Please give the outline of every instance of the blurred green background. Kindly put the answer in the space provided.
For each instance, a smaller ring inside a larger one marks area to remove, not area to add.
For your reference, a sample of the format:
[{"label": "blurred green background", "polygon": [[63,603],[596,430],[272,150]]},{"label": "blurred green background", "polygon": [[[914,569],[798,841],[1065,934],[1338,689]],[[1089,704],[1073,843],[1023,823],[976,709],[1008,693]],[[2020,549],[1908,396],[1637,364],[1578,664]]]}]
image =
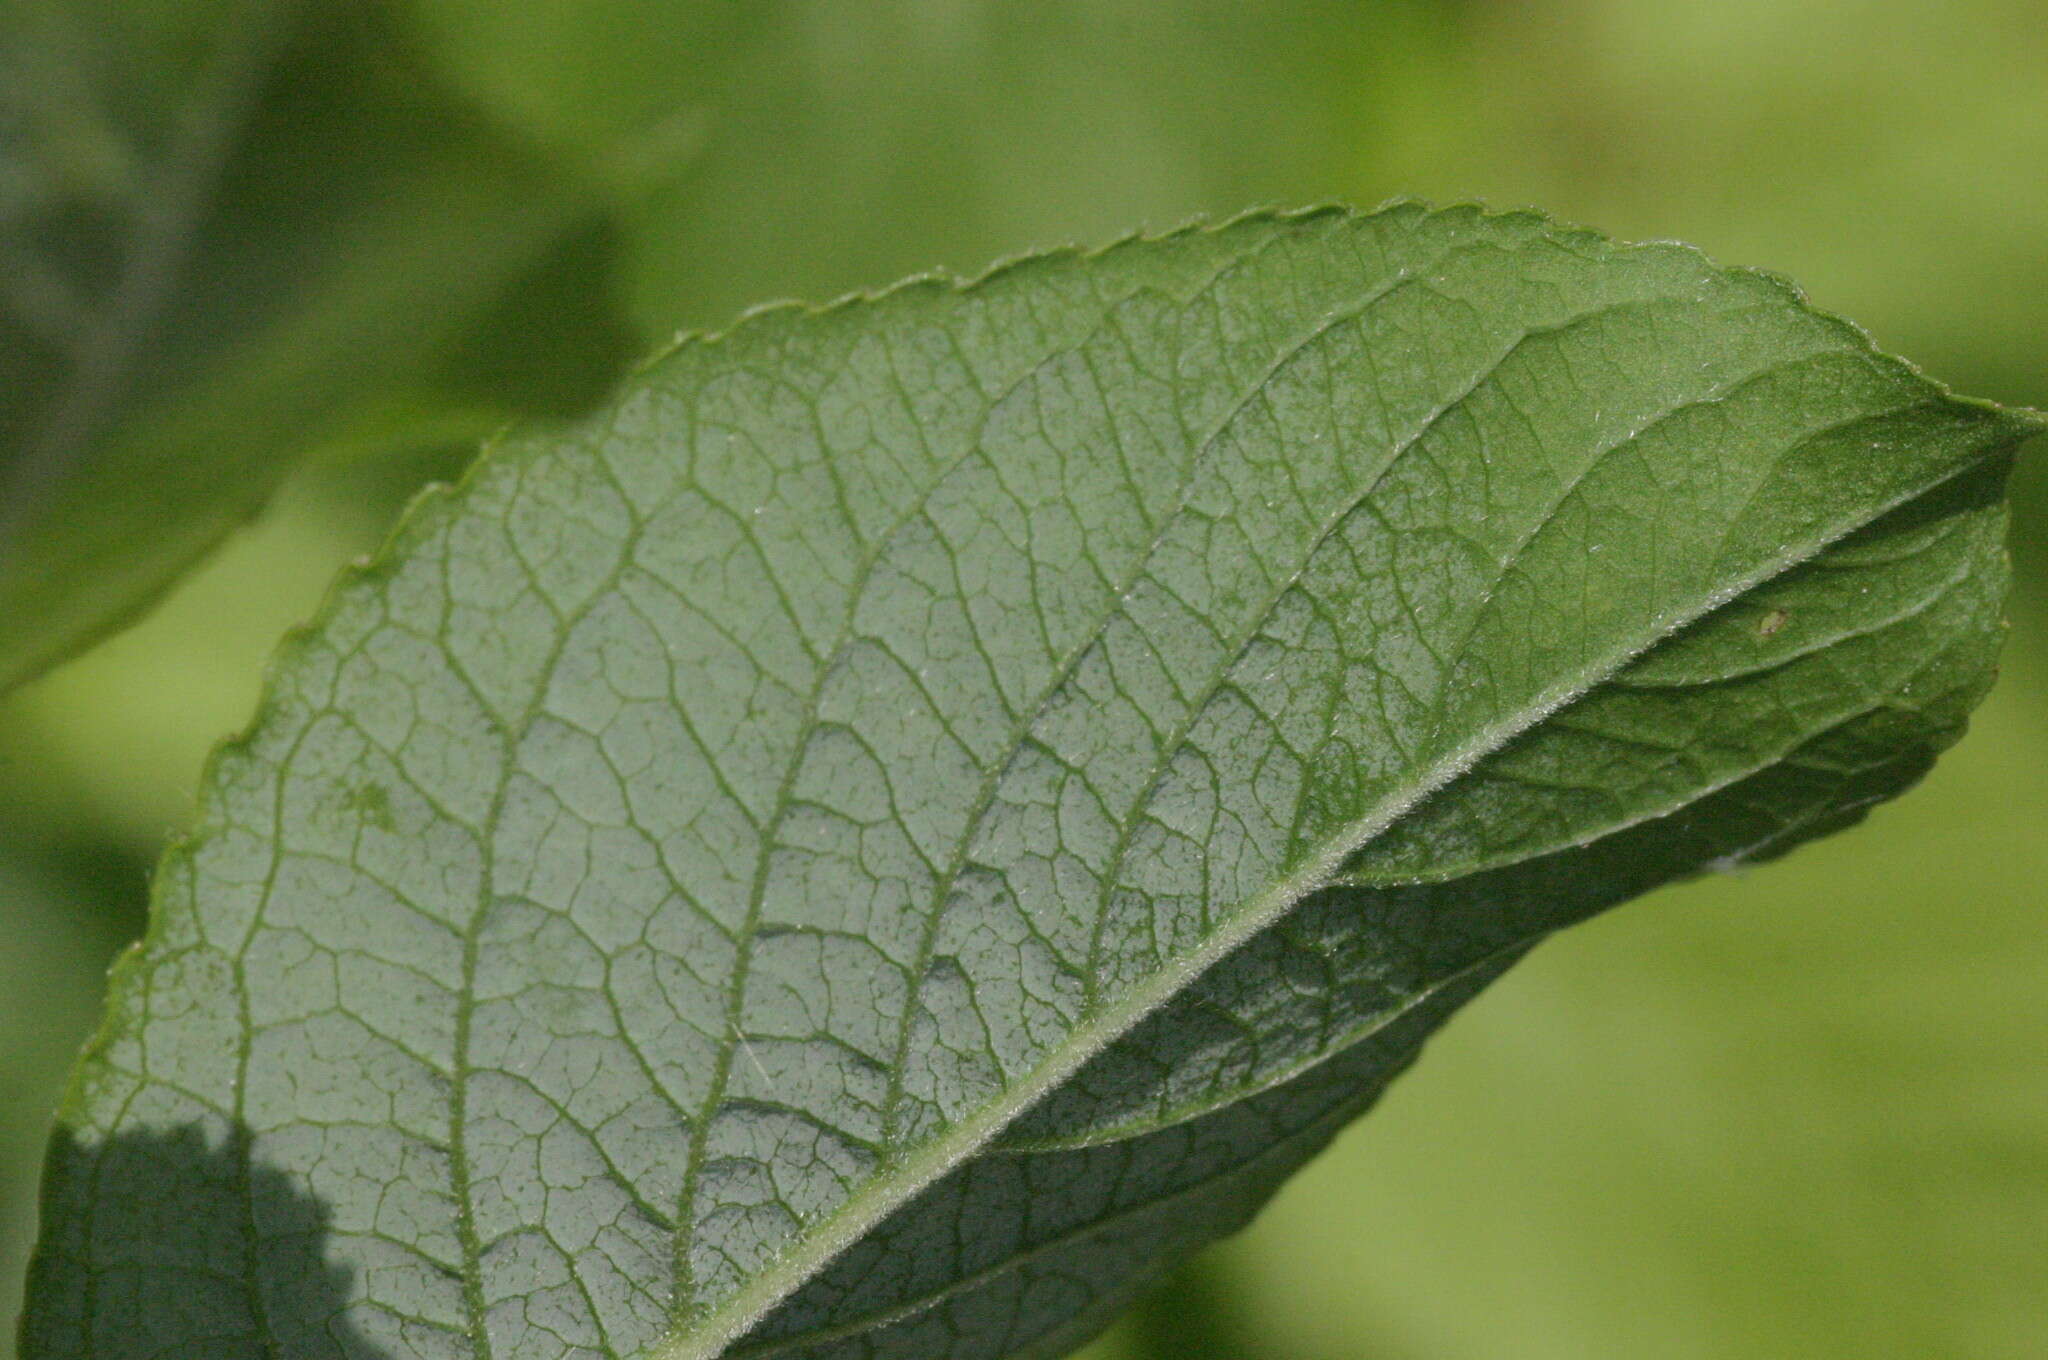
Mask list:
[{"label": "blurred green background", "polygon": [[[392,0],[389,31],[480,121],[591,188],[565,270],[509,291],[475,365],[513,387],[552,366],[608,373],[612,355],[774,298],[821,299],[939,265],[969,272],[1002,255],[1274,203],[1421,197],[1537,206],[1625,237],[1685,238],[1727,261],[1778,269],[1936,375],[1974,394],[2048,408],[2048,14],[2040,0],[1262,0],[821,0],[749,4],[718,0]],[[2048,1355],[2048,573],[2048,446],[2037,446],[2017,474],[2015,631],[2002,682],[1966,742],[1905,802],[1783,864],[1666,891],[1549,943],[1453,1024],[1386,1102],[1289,1187],[1254,1227],[1170,1282],[1088,1353],[1099,1360],[1207,1356],[1269,1360],[1705,1360],[1709,1357],[2035,1357]],[[106,961],[140,927],[149,861],[186,818],[205,750],[249,717],[269,650],[422,482],[460,470],[469,424],[388,414],[300,463],[273,504],[140,624],[0,702],[0,1317],[16,1312],[43,1133],[70,1057],[94,1021]],[[24,167],[0,155],[0,218]]]}]

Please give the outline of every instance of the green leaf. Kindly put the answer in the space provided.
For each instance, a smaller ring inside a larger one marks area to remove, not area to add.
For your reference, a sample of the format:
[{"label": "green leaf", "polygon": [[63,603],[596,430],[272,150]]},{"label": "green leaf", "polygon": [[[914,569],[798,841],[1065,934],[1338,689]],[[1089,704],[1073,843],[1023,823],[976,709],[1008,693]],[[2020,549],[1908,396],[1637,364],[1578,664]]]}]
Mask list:
[{"label": "green leaf", "polygon": [[1024,260],[968,285],[928,279],[821,312],[779,308],[662,355],[580,430],[508,439],[453,494],[427,499],[278,662],[259,722],[212,767],[201,831],[165,860],[148,941],[117,970],[108,1022],[79,1071],[50,1162],[27,1356],[1052,1356],[1084,1339],[1158,1272],[1237,1225],[1411,1060],[1429,1030],[1548,932],[1672,878],[1779,853],[1906,787],[1954,737],[1988,682],[1998,638],[2005,455],[2043,421],[1952,396],[1765,275],[1716,269],[1684,246],[1621,246],[1535,217],[1401,206],[1368,217],[1328,210]]},{"label": "green leaf", "polygon": [[634,346],[606,295],[615,253],[602,196],[570,160],[545,155],[474,110],[418,52],[384,4],[257,0],[27,0],[0,18],[0,563],[0,689],[48,666],[143,607],[185,566],[258,508],[298,454],[323,443],[473,438],[513,413],[588,408]]}]

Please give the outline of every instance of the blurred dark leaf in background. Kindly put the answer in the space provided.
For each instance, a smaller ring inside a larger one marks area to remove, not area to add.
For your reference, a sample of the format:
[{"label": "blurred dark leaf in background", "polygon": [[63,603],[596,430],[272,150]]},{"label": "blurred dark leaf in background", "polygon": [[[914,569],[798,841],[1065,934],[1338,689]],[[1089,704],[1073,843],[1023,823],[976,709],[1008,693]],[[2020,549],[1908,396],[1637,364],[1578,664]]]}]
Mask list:
[{"label": "blurred dark leaf in background", "polygon": [[[437,52],[439,4],[407,8],[362,0],[20,0],[0,27],[0,376],[0,687],[37,671],[133,615],[197,556],[257,510],[299,456],[326,444],[389,448],[476,437],[514,414],[569,414],[591,403],[642,345],[614,303],[622,247],[615,218],[652,173],[673,174],[689,148],[656,137],[662,156],[647,164],[641,126],[597,127],[560,146],[473,95]],[[672,66],[708,80],[722,49]]]}]

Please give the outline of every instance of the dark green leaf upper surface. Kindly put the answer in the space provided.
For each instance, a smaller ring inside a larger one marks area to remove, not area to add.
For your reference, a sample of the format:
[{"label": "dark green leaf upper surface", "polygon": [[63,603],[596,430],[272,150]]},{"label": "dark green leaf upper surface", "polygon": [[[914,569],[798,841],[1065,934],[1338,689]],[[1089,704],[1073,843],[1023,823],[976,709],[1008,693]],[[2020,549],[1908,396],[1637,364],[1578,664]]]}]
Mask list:
[{"label": "dark green leaf upper surface", "polygon": [[606,297],[612,247],[603,203],[577,161],[543,154],[475,109],[419,49],[387,0],[19,0],[0,15],[0,688],[33,674],[131,616],[206,548],[254,512],[300,454],[324,441],[471,438],[513,413],[588,407],[634,346]]},{"label": "dark green leaf upper surface", "polygon": [[[1920,775],[1988,683],[1998,635],[2004,457],[2038,420],[1953,397],[1763,275],[1719,270],[1683,246],[1624,247],[1535,217],[1402,208],[1276,216],[1014,264],[968,286],[929,280],[822,312],[779,308],[659,357],[576,433],[510,439],[456,493],[429,499],[280,660],[258,725],[215,761],[202,831],[165,862],[149,941],[117,973],[110,1016],[63,1113],[25,1337],[30,1357],[269,1354],[428,1357],[1050,1357],[1078,1343],[1159,1271],[1238,1223],[1403,1067],[1435,1024],[1548,932],[1672,878],[1769,855],[1849,820]],[[174,1223],[135,1168],[165,1146],[222,1162]]]}]

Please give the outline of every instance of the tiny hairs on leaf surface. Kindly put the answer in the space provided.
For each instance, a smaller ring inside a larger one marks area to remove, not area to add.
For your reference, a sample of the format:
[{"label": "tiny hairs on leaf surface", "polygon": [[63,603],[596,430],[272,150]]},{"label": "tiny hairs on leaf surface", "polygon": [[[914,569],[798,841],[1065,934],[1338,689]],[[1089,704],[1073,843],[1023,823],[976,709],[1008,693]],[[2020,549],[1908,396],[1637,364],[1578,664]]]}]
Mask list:
[{"label": "tiny hairs on leaf surface", "polygon": [[498,1360],[1058,1356],[1088,1338],[1163,1270],[1235,1227],[1387,1085],[1446,1016],[1550,932],[1675,878],[1768,856],[1854,820],[1922,775],[1989,684],[2000,629],[2005,467],[2042,418],[1954,396],[1766,274],[1720,269],[1682,245],[1627,246],[1532,215],[1401,206],[1278,214],[1013,262],[970,284],[929,278],[820,310],[781,306],[659,355],[581,425],[502,439],[456,490],[428,495],[277,661],[258,721],[211,764],[199,829],[161,867],[148,939],[116,969],[109,1014],[62,1111],[24,1337],[29,1360],[189,1355]]}]

